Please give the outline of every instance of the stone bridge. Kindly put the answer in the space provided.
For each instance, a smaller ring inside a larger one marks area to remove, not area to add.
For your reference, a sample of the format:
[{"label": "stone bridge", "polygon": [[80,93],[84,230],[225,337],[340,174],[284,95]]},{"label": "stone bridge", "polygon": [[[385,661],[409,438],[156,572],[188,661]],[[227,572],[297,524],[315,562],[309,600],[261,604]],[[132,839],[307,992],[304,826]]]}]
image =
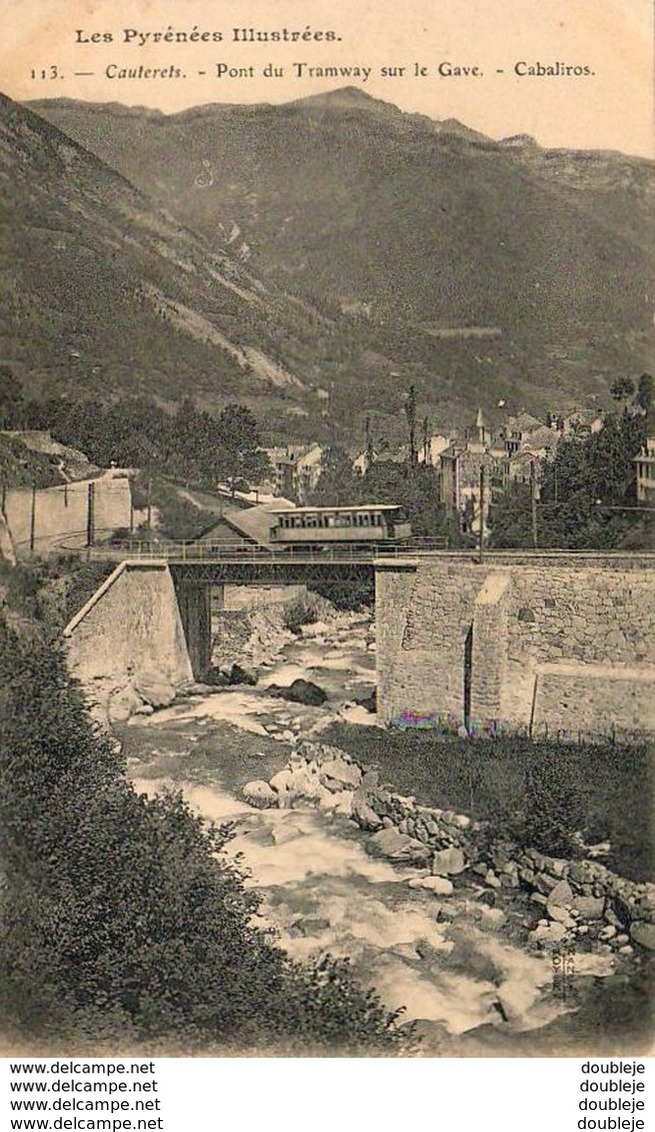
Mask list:
[{"label": "stone bridge", "polygon": [[375,574],[377,645],[378,711],[385,722],[418,723],[445,717],[469,727],[500,723],[530,729],[534,735],[549,731],[655,730],[655,554],[603,554],[559,552],[493,552],[480,557],[470,552],[423,552],[409,556],[314,552],[292,557],[255,552],[238,555],[170,554],[168,560],[138,555],[121,563],[65,629],[71,671],[84,681],[110,679],[146,668],[155,668],[176,685],[202,675],[211,661],[211,606],[220,607],[224,584],[271,585],[357,580]]}]

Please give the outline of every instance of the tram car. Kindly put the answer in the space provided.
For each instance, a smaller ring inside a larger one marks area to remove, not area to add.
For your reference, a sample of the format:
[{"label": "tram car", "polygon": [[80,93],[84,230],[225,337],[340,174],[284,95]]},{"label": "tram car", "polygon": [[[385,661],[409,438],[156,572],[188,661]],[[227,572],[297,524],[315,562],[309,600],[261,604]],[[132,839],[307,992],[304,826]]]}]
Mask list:
[{"label": "tram car", "polygon": [[325,507],[302,507],[271,511],[274,521],[270,534],[271,546],[323,545],[365,543],[387,544],[401,542],[411,537],[411,527],[405,516],[402,508],[396,505],[368,505]]}]

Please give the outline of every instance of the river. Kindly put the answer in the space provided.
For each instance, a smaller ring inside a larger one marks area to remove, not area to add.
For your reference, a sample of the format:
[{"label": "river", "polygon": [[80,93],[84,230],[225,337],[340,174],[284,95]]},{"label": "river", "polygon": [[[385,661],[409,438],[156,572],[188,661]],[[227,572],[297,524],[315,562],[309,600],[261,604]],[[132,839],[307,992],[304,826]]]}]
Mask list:
[{"label": "river", "polygon": [[[364,695],[374,687],[375,658],[365,622],[344,617],[322,631],[292,642],[263,670],[258,686],[229,688],[190,699],[147,717],[136,717],[122,733],[130,775],[137,790],[150,794],[168,788],[181,789],[192,807],[209,820],[234,822],[235,835],[227,850],[240,856],[249,884],[261,893],[260,922],[275,929],[283,946],[297,959],[324,952],[349,957],[364,983],[375,986],[388,1008],[405,1007],[404,1019],[416,1021],[427,1056],[519,1056],[619,1051],[619,1035],[629,1041],[644,1008],[634,987],[615,974],[611,957],[603,955],[576,956],[576,993],[564,998],[554,989],[552,956],[527,949],[522,923],[526,909],[491,907],[479,899],[480,887],[471,882],[458,885],[451,897],[442,898],[408,885],[417,871],[368,854],[367,837],[345,814],[304,805],[300,809],[258,810],[244,803],[239,791],[249,779],[267,779],[285,764],[297,736],[316,738],[335,718],[357,727],[377,725],[375,716],[351,702],[354,695]],[[298,706],[268,695],[268,684],[286,685],[299,676],[316,681],[329,695],[323,707]]]}]

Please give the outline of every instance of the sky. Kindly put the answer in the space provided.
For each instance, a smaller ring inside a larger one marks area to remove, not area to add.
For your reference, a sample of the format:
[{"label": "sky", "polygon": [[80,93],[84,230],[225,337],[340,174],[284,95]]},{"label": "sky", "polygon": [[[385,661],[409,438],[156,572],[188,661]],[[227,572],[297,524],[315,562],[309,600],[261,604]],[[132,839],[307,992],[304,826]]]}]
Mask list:
[{"label": "sky", "polygon": [[[222,0],[12,0],[3,0],[4,29],[0,55],[0,89],[15,100],[62,97],[148,106],[170,112],[205,103],[284,102],[352,84],[403,109],[442,119],[453,117],[493,138],[529,133],[543,146],[618,150],[655,158],[653,2],[649,0],[382,0]],[[322,39],[262,44],[233,42],[234,27],[323,33]],[[169,31],[222,34],[221,41],[152,42],[152,35]],[[522,71],[537,67],[588,68],[589,74],[516,74],[517,63]],[[309,68],[359,68],[360,74],[311,74]],[[165,72],[140,78],[121,75],[141,67]],[[461,68],[461,74],[439,75],[443,63]],[[284,73],[265,75],[267,67]]]}]

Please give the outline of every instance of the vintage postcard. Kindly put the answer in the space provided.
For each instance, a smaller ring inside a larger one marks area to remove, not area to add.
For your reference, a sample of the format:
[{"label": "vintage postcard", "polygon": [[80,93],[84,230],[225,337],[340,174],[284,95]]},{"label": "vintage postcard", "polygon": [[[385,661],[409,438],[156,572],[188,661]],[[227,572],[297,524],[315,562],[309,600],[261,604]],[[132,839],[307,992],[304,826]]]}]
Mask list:
[{"label": "vintage postcard", "polygon": [[[610,1127],[615,1100],[632,1129],[645,1127],[639,1075],[653,1043],[655,627],[655,182],[653,9],[650,0],[386,0],[352,6],[341,0],[225,0],[5,0],[0,89],[3,223],[0,334],[0,539],[3,876],[0,1009],[5,1057],[59,1058],[51,1074],[97,1115],[82,1072],[60,1059],[213,1058],[602,1058],[571,1111],[580,1128]],[[165,1127],[154,1096],[155,1067],[131,1073],[116,1128]],[[63,1105],[61,1089],[43,1127],[99,1128]]]}]

